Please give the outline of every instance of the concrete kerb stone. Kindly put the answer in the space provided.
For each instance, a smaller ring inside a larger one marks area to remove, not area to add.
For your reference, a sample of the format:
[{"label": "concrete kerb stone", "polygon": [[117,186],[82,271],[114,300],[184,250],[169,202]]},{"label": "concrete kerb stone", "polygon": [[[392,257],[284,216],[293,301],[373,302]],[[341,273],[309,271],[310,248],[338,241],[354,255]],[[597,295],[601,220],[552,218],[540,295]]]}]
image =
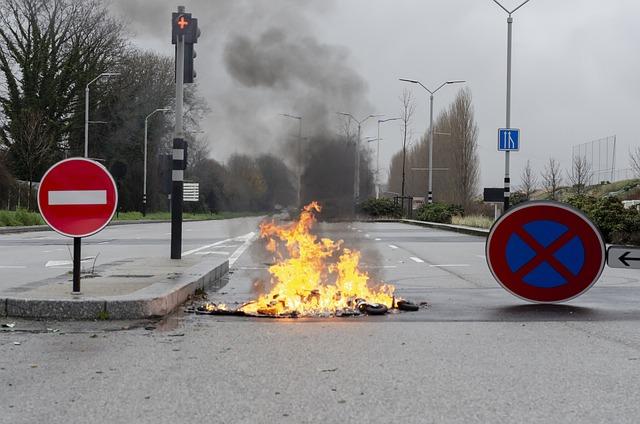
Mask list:
[{"label": "concrete kerb stone", "polygon": [[83,320],[96,319],[105,309],[105,301],[97,299],[60,300],[42,299],[30,299],[8,298],[6,307],[7,316],[28,318],[45,319],[72,319]]},{"label": "concrete kerb stone", "polygon": [[110,319],[138,319],[163,316],[169,314],[188,299],[198,288],[205,289],[212,287],[221,288],[220,283],[229,270],[229,264],[226,260],[212,268],[209,262],[199,263],[189,268],[185,274],[170,282],[158,283],[130,295],[118,296],[107,298],[81,298],[68,300],[7,298],[0,300],[0,316],[7,316],[40,319],[55,319],[92,320],[102,317]]},{"label": "concrete kerb stone", "polygon": [[449,224],[431,222],[408,219],[386,219],[384,220],[376,220],[373,222],[397,222],[404,223],[426,227],[439,229],[447,231],[451,231],[465,234],[483,237],[488,237],[489,231],[488,229],[475,228],[471,227]]},{"label": "concrete kerb stone", "polygon": [[170,313],[187,300],[198,289],[207,289],[221,280],[228,271],[229,267],[228,260],[211,269],[204,269],[209,265],[203,262],[189,269],[189,273],[181,276],[173,282],[176,289],[158,296],[152,293],[160,287],[150,289],[138,299],[118,299],[108,300],[105,305],[109,319],[132,319],[165,316]]}]

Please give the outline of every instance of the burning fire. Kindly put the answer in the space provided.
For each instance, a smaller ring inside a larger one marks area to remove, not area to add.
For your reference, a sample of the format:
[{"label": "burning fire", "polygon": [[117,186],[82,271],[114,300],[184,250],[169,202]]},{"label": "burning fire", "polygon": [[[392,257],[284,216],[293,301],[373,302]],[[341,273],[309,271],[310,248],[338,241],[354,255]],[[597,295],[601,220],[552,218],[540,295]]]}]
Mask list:
[{"label": "burning fire", "polygon": [[[360,252],[343,247],[343,241],[334,241],[328,238],[319,238],[310,231],[316,220],[314,215],[322,210],[318,202],[312,202],[304,208],[298,221],[281,227],[274,222],[263,222],[260,226],[260,235],[267,241],[266,248],[277,256],[277,262],[268,268],[273,286],[270,292],[240,307],[239,311],[252,315],[289,316],[330,315],[342,314],[357,310],[360,305],[365,303],[377,307],[386,306],[385,310],[394,306],[394,286],[383,284],[376,288],[371,287],[368,273],[359,270]],[[227,310],[220,305],[214,307],[220,310]]]}]

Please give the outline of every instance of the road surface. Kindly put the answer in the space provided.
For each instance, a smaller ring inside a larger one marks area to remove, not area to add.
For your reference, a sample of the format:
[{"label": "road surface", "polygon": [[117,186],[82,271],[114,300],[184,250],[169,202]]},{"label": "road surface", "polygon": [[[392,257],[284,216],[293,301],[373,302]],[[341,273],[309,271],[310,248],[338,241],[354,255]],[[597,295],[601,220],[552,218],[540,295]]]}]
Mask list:
[{"label": "road surface", "polygon": [[[364,266],[375,278],[395,284],[403,297],[431,304],[420,312],[344,319],[280,320],[186,315],[179,313],[159,322],[53,323],[16,321],[16,332],[0,332],[0,416],[10,423],[45,422],[187,423],[192,422],[235,423],[374,423],[597,422],[636,423],[640,410],[636,395],[640,390],[640,272],[607,269],[592,291],[564,305],[529,305],[511,295],[495,284],[484,262],[484,239],[396,223],[321,224],[322,235],[344,239],[346,245],[362,249]],[[235,261],[229,284],[211,297],[230,300],[246,297],[251,281],[265,275],[268,259],[257,242]]]}]

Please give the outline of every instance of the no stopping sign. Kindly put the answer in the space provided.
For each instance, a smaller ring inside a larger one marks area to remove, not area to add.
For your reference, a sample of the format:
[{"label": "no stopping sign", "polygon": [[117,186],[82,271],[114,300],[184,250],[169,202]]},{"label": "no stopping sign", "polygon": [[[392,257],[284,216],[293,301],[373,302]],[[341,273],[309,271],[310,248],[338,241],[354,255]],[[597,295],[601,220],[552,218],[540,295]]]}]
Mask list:
[{"label": "no stopping sign", "polygon": [[584,214],[567,205],[557,202],[536,201],[524,203],[511,209],[494,223],[486,243],[486,256],[489,267],[496,280],[508,291],[523,299],[534,302],[562,302],[576,297],[588,290],[598,279],[605,265],[605,244],[599,231]]}]

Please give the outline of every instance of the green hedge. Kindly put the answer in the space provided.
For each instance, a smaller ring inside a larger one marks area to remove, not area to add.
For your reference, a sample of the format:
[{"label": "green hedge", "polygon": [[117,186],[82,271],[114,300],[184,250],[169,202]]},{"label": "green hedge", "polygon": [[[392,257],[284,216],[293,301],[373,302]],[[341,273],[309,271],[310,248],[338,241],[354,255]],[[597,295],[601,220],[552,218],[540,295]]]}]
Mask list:
[{"label": "green hedge", "polygon": [[361,211],[372,217],[384,217],[397,218],[401,217],[402,213],[401,207],[395,203],[392,199],[386,198],[375,199],[374,197],[363,202],[360,207]]},{"label": "green hedge", "polygon": [[634,209],[625,209],[621,201],[614,197],[596,197],[595,196],[574,196],[567,199],[568,203],[584,212],[600,230],[607,243],[626,244],[633,244],[640,245],[640,212]]},{"label": "green hedge", "polygon": [[454,215],[463,215],[464,209],[459,205],[454,205],[442,203],[423,204],[416,212],[415,215],[416,219],[424,221],[450,224]]}]

